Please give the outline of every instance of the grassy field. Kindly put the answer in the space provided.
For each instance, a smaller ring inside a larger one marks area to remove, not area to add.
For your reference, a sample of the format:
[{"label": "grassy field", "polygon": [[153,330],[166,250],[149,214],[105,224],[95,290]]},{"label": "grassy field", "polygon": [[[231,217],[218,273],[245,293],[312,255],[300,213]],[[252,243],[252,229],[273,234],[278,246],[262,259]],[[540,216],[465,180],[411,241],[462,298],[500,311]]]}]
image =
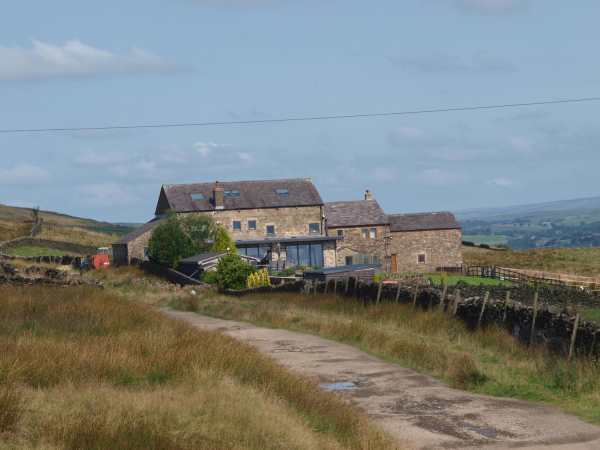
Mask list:
[{"label": "grassy field", "polygon": [[96,232],[81,228],[77,228],[49,226],[44,226],[41,233],[37,237],[50,240],[70,242],[97,247],[111,247],[109,246],[120,237],[116,234],[109,234],[102,232]]},{"label": "grassy field", "polygon": [[14,221],[0,220],[0,243],[3,242],[21,237],[28,236],[31,229],[31,223],[16,222]]},{"label": "grassy field", "polygon": [[[112,288],[104,291],[90,288],[55,289],[36,287],[0,287],[0,407],[0,448],[130,449],[199,449],[220,448],[243,449],[288,448],[300,449],[395,448],[394,444],[340,397],[319,389],[316,382],[289,372],[251,346],[216,333],[204,332],[154,311],[141,302],[130,300],[116,292],[123,289],[134,294],[147,288],[133,286],[132,280],[139,273],[126,270],[115,275],[104,273]],[[182,293],[173,292],[171,297],[176,298]],[[127,279],[133,287],[127,288]]]},{"label": "grassy field", "polygon": [[600,323],[600,309],[585,309],[581,311],[581,316],[587,319],[592,320],[599,321]]},{"label": "grassy field", "polygon": [[[47,248],[31,246],[27,246],[9,250],[4,253],[14,256],[32,257],[52,255],[56,256],[67,255],[73,255],[73,252],[68,252]],[[78,254],[74,256],[79,256]]]},{"label": "grassy field", "polygon": [[545,249],[522,251],[510,251],[502,252],[464,246],[463,251],[464,263],[471,265],[484,265],[520,269],[532,269],[556,273],[560,273],[594,277],[600,275],[600,248],[569,248]]},{"label": "grassy field", "polygon": [[528,348],[519,344],[507,331],[493,327],[475,332],[469,331],[463,323],[437,311],[424,312],[405,305],[383,304],[378,308],[366,308],[354,302],[336,300],[333,295],[310,297],[300,294],[253,295],[241,298],[225,297],[215,293],[191,303],[180,304],[175,299],[174,306],[218,317],[248,321],[258,325],[311,333],[356,346],[380,357],[435,377],[459,388],[491,396],[508,397],[550,404],[576,414],[593,423],[600,423],[600,366],[585,358],[569,361],[555,357],[542,348]]},{"label": "grassy field", "polygon": [[473,242],[478,245],[481,244],[486,244],[495,246],[496,245],[507,244],[508,240],[505,236],[501,235],[491,235],[487,236],[483,235],[473,235],[469,236],[462,236],[463,241]]}]

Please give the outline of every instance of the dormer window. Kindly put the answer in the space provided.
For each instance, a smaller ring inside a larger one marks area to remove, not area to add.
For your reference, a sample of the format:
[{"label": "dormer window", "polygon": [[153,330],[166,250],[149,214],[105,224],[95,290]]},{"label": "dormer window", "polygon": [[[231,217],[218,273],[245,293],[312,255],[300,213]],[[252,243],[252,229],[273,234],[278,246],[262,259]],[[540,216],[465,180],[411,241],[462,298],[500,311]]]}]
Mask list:
[{"label": "dormer window", "polygon": [[224,192],[224,196],[227,197],[241,197],[241,192],[238,190],[225,190]]},{"label": "dormer window", "polygon": [[192,200],[204,200],[205,198],[204,194],[200,193],[191,193],[190,196]]},{"label": "dormer window", "polygon": [[278,196],[285,195],[290,195],[290,193],[289,189],[276,189],[276,192]]}]

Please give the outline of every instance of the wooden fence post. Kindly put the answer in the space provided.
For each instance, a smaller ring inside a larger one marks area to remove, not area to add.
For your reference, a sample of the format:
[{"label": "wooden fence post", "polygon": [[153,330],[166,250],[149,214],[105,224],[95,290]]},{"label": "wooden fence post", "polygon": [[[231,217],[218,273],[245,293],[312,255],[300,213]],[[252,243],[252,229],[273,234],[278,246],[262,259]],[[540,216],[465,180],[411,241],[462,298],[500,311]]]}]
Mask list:
[{"label": "wooden fence post", "polygon": [[397,291],[395,301],[398,305],[399,301],[400,294],[401,288],[401,284],[399,279],[398,284]]},{"label": "wooden fence post", "polygon": [[326,278],[325,287],[324,294],[327,294],[329,282],[331,280],[327,279]]},{"label": "wooden fence post", "polygon": [[505,300],[504,307],[502,323],[504,325],[506,320],[507,312],[508,305],[510,301],[511,291],[507,291]]},{"label": "wooden fence post", "polygon": [[334,295],[337,295],[337,286],[338,280],[336,277],[334,280]]},{"label": "wooden fence post", "polygon": [[534,301],[533,312],[532,325],[530,341],[530,345],[532,345],[534,341],[535,329],[535,323],[537,315],[538,307],[538,294],[540,294],[536,291],[534,295]]},{"label": "wooden fence post", "polygon": [[419,283],[417,282],[415,289],[415,291],[413,301],[413,308],[417,306],[416,305],[419,289]]},{"label": "wooden fence post", "polygon": [[580,313],[577,313],[576,316],[573,330],[570,345],[569,354],[569,358],[571,358],[573,354],[576,340],[577,331],[580,319]]},{"label": "wooden fence post", "polygon": [[376,306],[379,306],[380,298],[382,290],[383,281],[382,279],[379,283],[377,296],[376,301]]},{"label": "wooden fence post", "polygon": [[442,312],[444,309],[444,304],[447,292],[447,284],[444,284],[443,288],[442,295],[440,302],[440,306],[439,307]]},{"label": "wooden fence post", "polygon": [[457,289],[455,293],[455,297],[453,306],[452,315],[455,316],[458,308],[458,305],[460,301],[460,296],[461,292],[460,289]]},{"label": "wooden fence post", "polygon": [[480,328],[481,326],[482,319],[485,309],[487,303],[489,298],[490,292],[488,291],[486,291],[482,306],[482,307],[479,318],[477,327]]}]

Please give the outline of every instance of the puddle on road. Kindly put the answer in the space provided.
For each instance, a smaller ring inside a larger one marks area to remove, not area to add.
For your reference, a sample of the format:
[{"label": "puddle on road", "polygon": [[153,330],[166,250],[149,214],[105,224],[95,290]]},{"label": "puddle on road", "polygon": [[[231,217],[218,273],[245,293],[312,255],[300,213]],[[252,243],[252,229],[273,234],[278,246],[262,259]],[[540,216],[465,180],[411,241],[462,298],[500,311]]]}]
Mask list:
[{"label": "puddle on road", "polygon": [[355,383],[351,382],[343,382],[341,383],[337,383],[325,385],[319,385],[319,387],[328,390],[346,390],[356,388],[358,387]]},{"label": "puddle on road", "polygon": [[461,422],[460,421],[457,425],[462,428],[465,428],[474,431],[479,434],[486,437],[490,438],[494,438],[498,435],[493,431],[485,428],[470,424]]}]

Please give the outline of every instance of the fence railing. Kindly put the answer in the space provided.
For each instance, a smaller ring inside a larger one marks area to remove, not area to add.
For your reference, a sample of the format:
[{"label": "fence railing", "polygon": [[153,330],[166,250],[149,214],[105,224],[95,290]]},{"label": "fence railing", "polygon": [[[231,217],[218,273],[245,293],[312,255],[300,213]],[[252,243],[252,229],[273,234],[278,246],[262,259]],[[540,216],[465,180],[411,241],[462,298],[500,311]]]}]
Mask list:
[{"label": "fence railing", "polygon": [[530,275],[519,270],[488,266],[467,266],[467,276],[473,276],[496,279],[517,284],[545,284],[555,288],[565,289],[572,286],[567,285],[564,281],[556,279]]}]

